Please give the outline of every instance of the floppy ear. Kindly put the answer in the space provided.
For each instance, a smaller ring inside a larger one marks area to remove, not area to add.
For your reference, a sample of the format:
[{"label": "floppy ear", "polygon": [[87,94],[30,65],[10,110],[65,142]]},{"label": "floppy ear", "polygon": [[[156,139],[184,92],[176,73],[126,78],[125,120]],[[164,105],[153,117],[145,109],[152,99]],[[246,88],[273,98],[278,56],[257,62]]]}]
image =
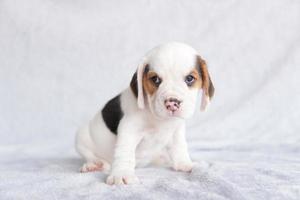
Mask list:
[{"label": "floppy ear", "polygon": [[143,76],[145,69],[147,65],[145,61],[145,59],[143,59],[143,60],[139,65],[136,72],[134,74],[131,81],[130,85],[131,89],[136,97],[137,99],[137,103],[139,108],[142,109],[145,107],[143,87],[142,83],[143,81]]},{"label": "floppy ear", "polygon": [[214,90],[215,90],[209,74],[208,71],[206,63],[200,56],[197,56],[197,60],[198,66],[202,80],[202,92],[201,107],[201,111],[205,111],[209,104],[214,94]]}]

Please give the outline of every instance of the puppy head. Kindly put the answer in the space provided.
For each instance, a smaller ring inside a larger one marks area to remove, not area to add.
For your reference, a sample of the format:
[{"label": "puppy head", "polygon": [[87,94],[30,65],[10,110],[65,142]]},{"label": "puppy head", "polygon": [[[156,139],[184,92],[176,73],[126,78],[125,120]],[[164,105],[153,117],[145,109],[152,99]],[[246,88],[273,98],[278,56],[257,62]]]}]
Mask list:
[{"label": "puppy head", "polygon": [[202,90],[201,110],[205,110],[214,93],[214,88],[207,69],[206,63],[197,53],[193,48],[181,43],[169,43],[157,47],[148,52],[139,65],[137,71],[134,75],[131,82],[131,88],[137,99],[138,107],[143,110],[146,106],[151,112],[155,116],[159,118],[168,118],[172,117],[187,118],[193,114],[199,90]]}]

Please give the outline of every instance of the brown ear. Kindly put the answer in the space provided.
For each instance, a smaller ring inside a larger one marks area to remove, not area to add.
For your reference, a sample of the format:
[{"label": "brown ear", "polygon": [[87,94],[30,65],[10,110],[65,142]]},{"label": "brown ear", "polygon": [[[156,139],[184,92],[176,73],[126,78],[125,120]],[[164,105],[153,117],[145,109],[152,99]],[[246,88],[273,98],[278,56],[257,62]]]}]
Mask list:
[{"label": "brown ear", "polygon": [[202,79],[202,94],[201,107],[201,111],[205,111],[214,94],[214,90],[215,90],[209,74],[206,63],[200,56],[197,56],[197,61],[200,74],[200,75]]}]

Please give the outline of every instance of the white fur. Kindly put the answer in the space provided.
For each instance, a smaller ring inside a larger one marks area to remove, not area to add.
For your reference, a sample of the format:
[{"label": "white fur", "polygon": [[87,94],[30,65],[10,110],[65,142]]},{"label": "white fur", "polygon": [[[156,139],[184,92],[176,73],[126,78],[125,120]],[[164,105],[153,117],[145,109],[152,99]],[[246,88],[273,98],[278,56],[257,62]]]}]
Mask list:
[{"label": "white fur", "polygon": [[[107,179],[107,184],[128,184],[138,182],[138,178],[135,175],[134,170],[136,166],[144,166],[150,163],[156,163],[159,158],[163,157],[168,160],[174,169],[188,172],[192,170],[193,164],[190,158],[185,137],[185,119],[193,114],[197,96],[199,90],[187,88],[183,78],[195,65],[195,57],[198,53],[193,49],[185,44],[177,43],[169,43],[155,48],[146,55],[138,67],[137,73],[138,87],[138,100],[129,87],[121,93],[121,107],[124,115],[119,124],[117,136],[111,132],[106,126],[102,118],[101,111],[97,113],[90,123],[79,130],[77,134],[76,144],[76,148],[79,153],[86,161],[85,165],[82,167],[82,171],[91,171],[100,169],[107,170],[111,169],[110,174]],[[163,81],[155,94],[151,96],[143,93],[142,83],[141,85],[143,70],[146,63],[163,78]],[[171,116],[166,110],[162,102],[168,97],[174,97],[183,100],[182,110],[176,115]],[[100,162],[102,167],[98,167]]]}]

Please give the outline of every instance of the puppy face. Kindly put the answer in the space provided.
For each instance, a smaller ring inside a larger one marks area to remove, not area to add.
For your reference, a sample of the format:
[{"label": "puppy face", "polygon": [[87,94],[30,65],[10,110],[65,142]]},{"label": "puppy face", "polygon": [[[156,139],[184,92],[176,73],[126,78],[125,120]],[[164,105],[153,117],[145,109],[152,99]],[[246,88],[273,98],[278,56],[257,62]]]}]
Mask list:
[{"label": "puppy face", "polygon": [[[207,104],[206,100],[210,100],[213,94],[213,87],[208,74],[205,62],[198,56],[195,50],[188,46],[180,43],[173,43],[160,46],[150,51],[146,56],[139,68],[135,77],[137,82],[132,81],[131,86],[137,97],[139,107],[142,108],[146,105],[154,116],[158,118],[170,118],[175,117],[182,118],[186,118],[192,115],[194,111],[199,90],[203,88],[203,93],[202,104]],[[137,87],[134,87],[133,83],[137,83]]]}]

